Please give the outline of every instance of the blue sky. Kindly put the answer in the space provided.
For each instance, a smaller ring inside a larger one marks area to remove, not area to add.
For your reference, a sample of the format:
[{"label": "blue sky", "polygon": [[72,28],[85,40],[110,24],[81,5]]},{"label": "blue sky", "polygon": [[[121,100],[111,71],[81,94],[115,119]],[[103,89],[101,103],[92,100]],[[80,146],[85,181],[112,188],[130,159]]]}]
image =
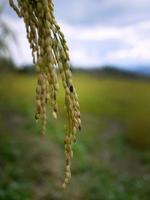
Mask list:
[{"label": "blue sky", "polygon": [[[107,65],[116,65],[121,67],[132,68],[136,66],[150,66],[150,10],[149,12],[150,4],[150,0],[77,0],[73,1],[67,0],[54,0],[56,17],[66,37],[70,51],[71,63],[76,66],[89,67]],[[32,61],[31,55],[26,37],[25,29],[22,20],[18,19],[11,9],[7,5],[3,16],[4,20],[8,23],[15,32],[18,40],[18,47],[10,41],[9,42],[14,60],[18,65],[23,64],[30,64]]]}]

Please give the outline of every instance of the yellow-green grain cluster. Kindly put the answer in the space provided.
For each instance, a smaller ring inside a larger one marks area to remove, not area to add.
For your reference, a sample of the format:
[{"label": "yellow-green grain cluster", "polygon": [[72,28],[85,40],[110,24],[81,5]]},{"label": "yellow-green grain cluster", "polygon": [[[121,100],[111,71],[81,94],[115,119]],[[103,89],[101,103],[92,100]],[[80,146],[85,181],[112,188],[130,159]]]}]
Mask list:
[{"label": "yellow-green grain cluster", "polygon": [[70,65],[68,52],[68,48],[63,34],[60,29],[60,28],[55,19],[54,14],[54,6],[52,0],[17,0],[17,5],[14,4],[13,0],[9,0],[11,7],[15,10],[19,17],[23,17],[26,29],[28,41],[32,50],[33,63],[35,64],[38,76],[36,91],[36,108],[35,119],[37,120],[41,119],[42,125],[42,134],[45,134],[46,124],[46,108],[48,103],[50,103],[52,110],[52,114],[54,118],[57,118],[58,109],[57,102],[57,94],[59,87],[57,73],[59,70],[65,92],[65,105],[67,116],[68,123],[65,129],[65,137],[64,141],[66,161],[65,168],[65,176],[63,186],[65,188],[71,177],[71,159],[73,156],[72,146],[76,141],[76,136],[77,130],[81,130],[80,110],[78,101],[78,97],[74,86],[72,80],[72,75],[70,69]]}]

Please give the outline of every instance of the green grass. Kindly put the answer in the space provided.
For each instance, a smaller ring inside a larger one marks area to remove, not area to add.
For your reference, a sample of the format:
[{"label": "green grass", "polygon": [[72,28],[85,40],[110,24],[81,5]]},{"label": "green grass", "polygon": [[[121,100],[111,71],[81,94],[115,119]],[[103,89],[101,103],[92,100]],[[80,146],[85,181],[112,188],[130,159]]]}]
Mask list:
[{"label": "green grass", "polygon": [[62,191],[60,187],[63,176],[64,155],[63,154],[63,126],[65,122],[63,103],[63,91],[61,87],[59,94],[59,119],[56,121],[52,119],[50,107],[48,111],[47,135],[44,139],[40,134],[40,123],[36,124],[34,120],[35,100],[36,77],[24,75],[10,74],[0,78],[0,131],[1,135],[0,148],[0,175],[1,179],[0,184],[0,199],[5,200],[40,200],[63,199],[116,200],[131,200],[136,199],[149,200],[150,192],[150,179],[149,175],[150,161],[150,154],[149,150],[150,144],[150,128],[149,124],[150,114],[150,82],[139,80],[116,79],[112,77],[100,78],[84,74],[75,74],[74,80],[79,96],[81,106],[82,120],[82,132],[78,134],[78,143],[74,146],[73,175],[71,182],[66,191]]}]

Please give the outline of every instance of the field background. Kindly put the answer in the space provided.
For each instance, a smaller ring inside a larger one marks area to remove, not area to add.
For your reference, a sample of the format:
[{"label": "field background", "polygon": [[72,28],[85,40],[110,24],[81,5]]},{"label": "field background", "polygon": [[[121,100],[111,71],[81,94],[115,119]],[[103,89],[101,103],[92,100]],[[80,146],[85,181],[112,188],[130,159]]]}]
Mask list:
[{"label": "field background", "polygon": [[40,131],[40,123],[36,124],[34,120],[36,75],[9,73],[0,73],[0,173],[0,200],[54,200],[62,199],[71,200],[150,200],[150,80],[113,76],[101,76],[82,72],[74,73],[74,80],[79,96],[81,106],[82,120],[82,132],[78,134],[78,139],[77,143],[74,147],[74,157],[72,167],[72,179],[66,190],[62,190],[61,186],[63,178],[64,160],[63,139],[64,137],[63,128],[65,121],[63,105],[64,99],[62,87],[59,92],[59,119],[56,121],[52,119],[50,107],[47,110],[48,119],[47,126],[47,133],[45,137],[41,136]]}]

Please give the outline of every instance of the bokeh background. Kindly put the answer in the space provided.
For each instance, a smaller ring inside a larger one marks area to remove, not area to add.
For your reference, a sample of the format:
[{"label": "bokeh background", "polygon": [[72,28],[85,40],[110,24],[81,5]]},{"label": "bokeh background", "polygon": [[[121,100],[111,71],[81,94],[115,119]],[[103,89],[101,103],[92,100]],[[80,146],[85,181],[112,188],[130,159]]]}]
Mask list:
[{"label": "bokeh background", "polygon": [[74,81],[79,95],[82,117],[82,132],[78,134],[78,140],[74,148],[74,157],[72,167],[72,179],[66,191],[61,189],[61,184],[63,179],[64,161],[63,139],[64,135],[63,128],[65,121],[63,105],[64,101],[64,95],[61,87],[59,94],[60,115],[57,121],[52,119],[50,107],[48,111],[47,135],[43,138],[40,133],[41,124],[36,124],[34,120],[36,76],[32,62],[31,52],[26,37],[23,21],[16,16],[14,12],[10,9],[7,1],[0,2],[0,139],[0,200],[79,200],[150,200],[150,194],[150,14],[149,10],[150,0],[92,0],[73,1],[67,0],[55,0],[55,15],[67,39],[69,47]]}]

